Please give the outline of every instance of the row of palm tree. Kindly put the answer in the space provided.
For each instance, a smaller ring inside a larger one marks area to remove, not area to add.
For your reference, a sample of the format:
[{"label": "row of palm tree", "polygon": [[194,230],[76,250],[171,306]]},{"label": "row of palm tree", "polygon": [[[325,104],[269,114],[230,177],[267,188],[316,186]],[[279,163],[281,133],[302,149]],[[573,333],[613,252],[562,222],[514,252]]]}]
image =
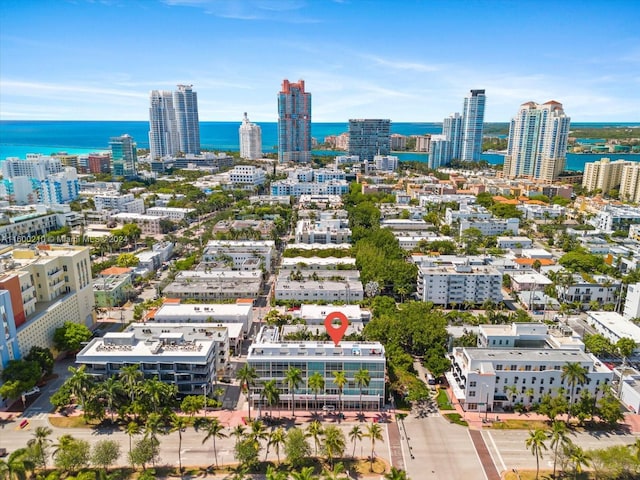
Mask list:
[{"label": "row of palm tree", "polygon": [[[246,394],[248,406],[248,417],[251,421],[251,388],[256,386],[258,375],[256,369],[248,364],[244,364],[237,372],[237,378],[240,383],[241,390]],[[300,368],[290,366],[284,373],[284,382],[292,398],[292,416],[295,417],[295,394],[303,382],[303,374]],[[271,380],[263,383],[260,395],[260,401],[264,400],[270,408],[279,403],[280,395],[276,380]],[[318,399],[318,394],[325,391],[325,377],[319,372],[314,372],[308,379],[308,387],[313,392],[317,415]],[[361,412],[363,390],[368,387],[371,381],[369,370],[361,368],[354,375],[354,383],[359,388]],[[341,370],[332,372],[333,382],[337,387],[339,396],[340,414],[343,409],[342,396],[344,388],[348,383],[346,372]]]},{"label": "row of palm tree", "polygon": [[536,480],[540,477],[540,460],[547,449],[546,440],[550,441],[550,446],[553,452],[553,478],[556,478],[557,468],[557,462],[561,452],[568,458],[569,462],[573,467],[574,478],[577,478],[578,474],[582,472],[583,467],[588,467],[590,463],[590,455],[581,448],[573,443],[569,437],[567,426],[564,422],[556,421],[551,424],[551,428],[548,432],[540,428],[529,431],[529,435],[525,441],[526,446],[536,458]]}]

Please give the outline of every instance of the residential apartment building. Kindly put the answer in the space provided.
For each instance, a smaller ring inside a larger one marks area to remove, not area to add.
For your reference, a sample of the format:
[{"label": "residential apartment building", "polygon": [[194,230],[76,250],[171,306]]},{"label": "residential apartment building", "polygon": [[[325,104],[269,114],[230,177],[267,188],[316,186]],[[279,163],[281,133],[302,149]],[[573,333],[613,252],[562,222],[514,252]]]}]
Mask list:
[{"label": "residential apartment building", "polygon": [[337,312],[346,316],[351,326],[356,325],[364,326],[371,320],[371,312],[363,309],[358,305],[325,305],[303,304],[300,309],[293,312],[294,319],[299,319],[303,321],[306,326],[320,326],[324,327],[324,323],[328,315]]},{"label": "residential apartment building", "polygon": [[542,105],[532,102],[528,102],[522,105],[517,115],[511,120],[508,146],[503,171],[506,178],[528,177],[549,183],[556,180],[565,167],[567,142],[569,134],[570,118],[565,115],[561,102],[549,101]]},{"label": "residential apartment building", "polygon": [[152,207],[146,210],[146,214],[151,216],[162,217],[170,220],[176,222],[180,222],[184,220],[189,221],[195,216],[196,210],[191,208],[169,207]]},{"label": "residential apartment building", "polygon": [[261,128],[259,125],[250,122],[245,111],[241,126],[239,128],[240,152],[240,157],[249,160],[255,160],[262,157],[262,137]]},{"label": "residential apartment building", "polygon": [[613,343],[623,338],[630,338],[636,343],[636,347],[634,354],[640,353],[640,327],[616,312],[598,311],[587,311],[587,323],[592,326],[595,330]]},{"label": "residential apartment building", "polygon": [[212,240],[208,242],[203,254],[202,263],[213,263],[228,259],[230,263],[230,267],[235,270],[250,270],[259,269],[262,265],[268,271],[272,271],[275,252],[275,242],[271,240],[252,241]]},{"label": "residential apartment building", "polygon": [[357,270],[355,258],[347,257],[283,257],[281,260],[280,267],[280,271],[305,270]]},{"label": "residential apartment building", "polygon": [[85,247],[59,246],[43,244],[26,249],[15,248],[3,254],[0,264],[0,291],[7,291],[10,297],[2,296],[3,311],[7,315],[2,317],[4,335],[0,337],[0,346],[6,346],[9,357],[3,354],[1,358],[18,359],[28,353],[32,346],[49,347],[53,345],[53,335],[56,328],[60,327],[66,322],[75,322],[90,326],[93,322],[94,300],[91,277],[90,249]]},{"label": "residential apartment building", "polygon": [[150,94],[149,123],[150,124],[149,137],[150,156],[152,160],[160,160],[165,157],[177,154],[180,150],[178,131],[172,91],[165,91],[153,90]]},{"label": "residential apartment building", "polygon": [[484,115],[486,100],[485,90],[471,90],[469,96],[465,97],[464,102],[462,118],[462,136],[460,156],[451,158],[458,158],[462,161],[478,161],[482,152],[483,131],[484,121]]},{"label": "residential apartment building", "polygon": [[0,225],[0,244],[9,245],[23,243],[31,243],[45,238],[48,232],[62,228],[65,224],[65,216],[62,214],[52,213],[48,213],[47,209],[42,206],[36,212],[13,216],[9,217],[6,223]]},{"label": "residential apartment building", "polygon": [[373,159],[374,164],[377,171],[386,172],[393,172],[397,170],[399,164],[399,160],[397,156],[385,155],[375,155]]},{"label": "residential apartment building", "polygon": [[452,363],[452,371],[448,375],[454,396],[465,411],[489,412],[500,411],[518,404],[529,406],[539,403],[545,394],[556,396],[562,387],[569,402],[571,389],[567,378],[563,378],[563,367],[570,363],[578,363],[587,370],[587,383],[575,386],[574,399],[579,398],[581,391],[586,390],[600,398],[612,379],[612,372],[592,355],[576,348],[476,348],[456,347],[450,356]]},{"label": "residential apartment building", "polygon": [[110,137],[109,146],[111,153],[111,171],[114,176],[119,177],[132,178],[137,176],[137,145],[132,137],[127,134],[117,137]]},{"label": "residential apartment building", "polygon": [[477,228],[484,236],[495,236],[507,234],[508,235],[517,235],[519,231],[519,218],[511,218],[505,219],[493,218],[488,220],[468,220],[464,219],[460,221],[460,227],[459,232],[461,233],[470,228]]},{"label": "residential apartment building", "polygon": [[91,173],[95,174],[100,173],[111,173],[111,162],[109,154],[89,154],[87,158],[87,164],[86,169],[84,172],[81,167],[79,170],[80,173]]},{"label": "residential apartment building", "polygon": [[308,243],[333,244],[350,243],[351,239],[351,230],[348,226],[348,221],[344,219],[324,219],[319,221],[307,220],[299,220],[296,225],[295,234],[295,243]]},{"label": "residential apartment building", "polygon": [[296,83],[292,83],[285,79],[282,84],[282,88],[278,95],[278,159],[280,163],[294,162],[299,163],[309,163],[311,159],[311,93],[305,91],[305,83],[303,79]]},{"label": "residential apartment building", "polygon": [[626,298],[624,307],[623,316],[625,320],[630,320],[636,318],[640,318],[640,283],[636,283],[634,284],[629,284],[626,293]]},{"label": "residential apartment building", "polygon": [[469,265],[441,266],[419,266],[417,284],[417,295],[423,302],[431,302],[436,305],[444,305],[450,307],[454,305],[460,306],[468,304],[477,306],[487,300],[497,303],[502,301],[502,276],[496,268],[487,266]]},{"label": "residential apartment building", "polygon": [[193,89],[191,85],[177,85],[177,89],[173,94],[173,106],[175,114],[179,144],[179,151],[185,154],[200,154],[200,136],[197,94]]},{"label": "residential apartment building", "polygon": [[600,305],[615,305],[619,299],[621,285],[620,281],[605,275],[587,275],[573,274],[568,285],[557,285],[558,301],[566,303],[580,303],[582,309],[591,310],[590,302],[596,302]]},{"label": "residential apartment building", "polygon": [[523,213],[526,220],[543,220],[550,221],[559,217],[562,217],[566,215],[567,209],[559,205],[548,205],[526,204],[522,204],[515,207]]},{"label": "residential apartment building", "polygon": [[[289,408],[294,400],[296,408],[320,410],[325,405],[338,410],[378,410],[386,403],[385,378],[386,360],[384,347],[379,342],[351,342],[343,341],[336,345],[332,342],[313,342],[287,341],[281,338],[281,332],[275,327],[263,327],[249,349],[247,360],[249,366],[255,368],[258,375],[256,385],[250,387],[249,400],[254,408],[268,409],[261,397],[262,385],[273,379],[280,392],[278,408]],[[286,371],[291,367],[300,368],[303,382],[295,391],[291,391],[285,379]],[[359,370],[367,370],[371,379],[369,385],[361,390],[356,384],[355,375]],[[319,373],[324,378],[324,389],[315,393],[308,382],[315,373]],[[340,392],[334,381],[334,372],[345,372],[347,382]]]},{"label": "residential apartment building", "polygon": [[493,214],[484,207],[480,205],[469,205],[461,203],[458,210],[454,210],[448,207],[445,212],[445,223],[450,226],[454,224],[454,222],[459,222],[462,220],[488,220],[493,218]]},{"label": "residential apartment building", "polygon": [[243,335],[247,335],[252,324],[253,320],[253,308],[251,304],[246,303],[224,304],[183,304],[172,302],[165,302],[153,315],[152,321],[160,323],[181,323],[186,324],[195,323],[208,325],[221,323],[224,324],[237,324],[241,326],[240,330]]},{"label": "residential apartment building", "polygon": [[640,208],[628,206],[620,206],[606,205],[588,222],[598,229],[607,233],[611,233],[615,231],[628,231],[631,225],[640,224]]},{"label": "residential apartment building", "polygon": [[343,195],[349,192],[349,183],[345,180],[333,180],[321,183],[313,182],[300,182],[295,180],[287,179],[285,180],[279,180],[271,183],[271,195],[276,196],[288,196],[299,197],[303,195]]},{"label": "residential apartment building", "polygon": [[173,324],[133,324],[124,332],[108,332],[101,338],[95,338],[76,355],[76,364],[80,366],[85,365],[87,373],[102,381],[119,374],[122,367],[133,365],[138,365],[146,380],[157,377],[160,381],[176,385],[179,395],[197,395],[204,394],[203,385],[211,386],[229,372],[229,340],[225,327],[193,328],[192,324]]},{"label": "residential apartment building", "polygon": [[373,161],[376,155],[388,156],[391,152],[390,143],[390,129],[391,121],[388,119],[350,119],[348,128],[349,138],[349,155],[357,155],[361,161]]},{"label": "residential apartment building", "polygon": [[327,279],[321,278],[318,274],[318,280],[313,280],[313,274],[302,280],[295,280],[288,278],[291,276],[279,275],[275,285],[275,301],[294,301],[314,303],[320,301],[334,302],[357,303],[363,300],[364,296],[364,291],[362,283],[358,278],[347,276],[348,271],[342,271],[340,272],[333,272]]},{"label": "residential apartment building", "polygon": [[497,247],[504,249],[510,249],[519,248],[519,249],[526,248],[531,248],[533,245],[533,241],[529,237],[519,236],[499,236],[497,239]]},{"label": "residential apartment building", "polygon": [[164,217],[133,213],[118,213],[110,216],[110,219],[120,224],[133,223],[140,227],[142,234],[153,236],[162,234],[161,220],[167,219]]},{"label": "residential apartment building", "polygon": [[415,152],[422,152],[426,153],[430,151],[431,135],[418,135],[414,137],[416,142],[415,145]]},{"label": "residential apartment building", "polygon": [[598,189],[601,193],[608,194],[610,190],[619,187],[621,183],[623,167],[632,163],[624,160],[611,161],[609,158],[603,158],[598,161],[585,163],[582,187],[588,192],[594,192]]},{"label": "residential apartment building", "polygon": [[116,274],[102,274],[93,280],[93,290],[96,306],[102,308],[120,307],[130,299],[134,290],[131,279],[131,272]]},{"label": "residential apartment building", "polygon": [[622,168],[621,180],[619,194],[619,198],[624,201],[636,203],[640,203],[640,162],[628,162],[630,163]]},{"label": "residential apartment building", "polygon": [[391,151],[402,151],[406,150],[407,138],[405,135],[395,134],[390,134],[390,147]]},{"label": "residential apartment building", "polygon": [[166,298],[186,299],[207,302],[223,300],[235,300],[239,298],[257,298],[262,290],[262,272],[258,270],[245,271],[223,270],[207,270],[203,271],[183,271],[178,273],[173,282],[166,286],[162,293]]},{"label": "residential apartment building", "polygon": [[262,168],[246,165],[238,165],[229,171],[229,178],[231,183],[237,188],[241,188],[249,190],[252,190],[264,184],[266,179],[266,172]]},{"label": "residential apartment building", "polygon": [[144,199],[136,199],[132,193],[121,194],[113,192],[115,193],[108,194],[108,193],[96,195],[93,198],[96,212],[100,212],[104,210],[109,210],[115,212],[134,213],[143,214],[145,211]]}]

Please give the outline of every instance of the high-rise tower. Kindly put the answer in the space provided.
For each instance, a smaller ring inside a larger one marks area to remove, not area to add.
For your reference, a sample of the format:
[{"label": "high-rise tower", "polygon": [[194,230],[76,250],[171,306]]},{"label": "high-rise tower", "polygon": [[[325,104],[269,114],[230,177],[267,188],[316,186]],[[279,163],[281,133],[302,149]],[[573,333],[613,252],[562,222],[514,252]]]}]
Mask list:
[{"label": "high-rise tower", "polygon": [[240,147],[240,157],[244,159],[248,159],[252,160],[262,158],[262,142],[261,127],[258,125],[250,122],[245,111],[242,123],[239,129]]},{"label": "high-rise tower", "polygon": [[471,90],[470,95],[464,99],[464,104],[462,118],[462,140],[460,156],[452,158],[458,158],[463,161],[478,161],[482,152],[483,129],[485,105],[486,101],[485,90]]},{"label": "high-rise tower", "polygon": [[192,90],[192,85],[177,85],[178,90],[173,93],[173,107],[175,111],[175,115],[179,140],[179,151],[186,154],[200,154],[200,140],[199,123],[197,99],[197,93]]},{"label": "high-rise tower", "polygon": [[371,163],[376,155],[390,155],[390,127],[391,121],[388,119],[350,119],[348,128],[349,138],[349,155],[358,155],[361,161],[367,160]]},{"label": "high-rise tower", "polygon": [[453,159],[457,160],[461,159],[461,154],[463,134],[462,130],[463,126],[463,117],[457,112],[444,119],[442,133],[445,137],[445,138],[449,143],[447,147],[448,149],[447,154],[449,161]]},{"label": "high-rise tower", "polygon": [[137,176],[137,146],[133,138],[130,135],[126,134],[119,137],[111,137],[109,143],[111,154],[112,167],[111,170],[113,176],[122,176],[126,178],[131,178]]},{"label": "high-rise tower", "polygon": [[175,111],[173,105],[173,94],[169,91],[163,91],[153,90],[150,94],[149,123],[150,123],[149,137],[150,155],[153,160],[176,154],[180,149],[179,139],[177,127]]},{"label": "high-rise tower", "polygon": [[555,180],[564,169],[566,158],[566,151],[569,134],[570,120],[563,111],[562,104],[555,101],[549,101],[542,105],[532,102],[528,102],[522,105],[517,115],[511,120],[508,146],[503,169],[504,175],[509,178],[525,176],[548,182]]},{"label": "high-rise tower", "polygon": [[305,84],[303,79],[296,83],[291,83],[285,78],[282,85],[282,89],[278,95],[278,158],[281,163],[288,162],[307,163],[311,161],[311,94],[305,91]]}]

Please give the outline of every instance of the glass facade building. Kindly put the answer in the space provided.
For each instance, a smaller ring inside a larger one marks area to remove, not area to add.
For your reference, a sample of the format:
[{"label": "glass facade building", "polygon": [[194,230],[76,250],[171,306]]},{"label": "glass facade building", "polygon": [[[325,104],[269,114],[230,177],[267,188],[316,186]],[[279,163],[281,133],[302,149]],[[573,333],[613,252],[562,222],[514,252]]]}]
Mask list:
[{"label": "glass facade building", "polygon": [[373,161],[376,155],[381,155],[385,156],[390,154],[390,129],[391,121],[388,119],[350,119],[348,128],[349,140],[349,155],[358,155],[361,161]]},{"label": "glass facade building", "polygon": [[452,158],[458,158],[463,161],[478,161],[482,152],[483,130],[485,105],[486,101],[485,90],[471,90],[470,95],[464,99],[464,104],[462,118],[462,139],[460,156]]},{"label": "glass facade building", "polygon": [[178,90],[173,93],[173,107],[175,111],[175,115],[179,142],[179,151],[185,154],[200,154],[200,139],[199,122],[197,98],[197,93],[193,91],[192,85],[177,85]]}]

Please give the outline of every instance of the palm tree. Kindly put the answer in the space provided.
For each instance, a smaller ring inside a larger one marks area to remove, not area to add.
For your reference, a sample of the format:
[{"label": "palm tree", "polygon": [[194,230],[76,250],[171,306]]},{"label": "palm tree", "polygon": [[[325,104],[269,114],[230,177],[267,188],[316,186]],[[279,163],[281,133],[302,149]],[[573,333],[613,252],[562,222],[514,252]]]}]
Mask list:
[{"label": "palm tree", "polygon": [[34,472],[36,465],[30,458],[29,452],[27,448],[21,448],[11,453],[4,466],[5,473],[4,473],[2,478],[6,478],[10,480],[16,479],[17,480],[26,480],[28,477],[27,472]]},{"label": "palm tree", "polygon": [[249,364],[245,364],[237,371],[236,376],[240,383],[240,389],[245,391],[246,393],[248,408],[248,417],[251,421],[251,415],[250,411],[251,407],[251,387],[255,385],[255,381],[259,377],[255,368],[248,365]]},{"label": "palm tree", "polygon": [[581,474],[583,470],[582,467],[585,466],[589,466],[590,462],[590,455],[584,451],[581,447],[575,445],[570,449],[569,460],[573,464],[574,474],[574,478],[577,479],[578,474]]},{"label": "palm tree", "polygon": [[153,406],[153,411],[157,413],[158,407],[162,400],[165,389],[165,384],[159,380],[157,376],[152,379],[146,380],[142,386],[142,390],[147,398],[150,398]]},{"label": "palm tree", "polygon": [[317,420],[313,420],[308,426],[306,430],[306,434],[314,440],[315,451],[315,455],[317,456],[321,438],[324,433],[324,429],[321,422]]},{"label": "palm tree", "polygon": [[404,470],[398,469],[395,467],[391,467],[391,469],[384,477],[385,480],[410,480],[407,474]]},{"label": "palm tree", "polygon": [[361,441],[363,437],[363,433],[359,425],[354,425],[350,431],[349,432],[349,438],[353,444],[353,450],[352,457],[356,458],[355,457],[356,443],[357,441]]},{"label": "palm tree", "polygon": [[373,464],[375,456],[375,441],[384,441],[383,439],[382,430],[381,426],[377,423],[367,424],[367,433],[363,435],[371,439],[371,453],[370,468],[370,472],[373,472]]},{"label": "palm tree", "polygon": [[36,448],[40,455],[40,461],[42,462],[42,466],[46,469],[46,461],[48,450],[48,445],[52,442],[49,436],[54,432],[51,428],[44,426],[40,426],[36,428],[33,434],[33,438],[28,441],[28,446],[31,447],[36,447]]},{"label": "palm tree", "polygon": [[114,404],[115,400],[123,393],[123,387],[121,382],[117,378],[113,377],[109,377],[100,385],[100,389],[101,395],[105,398],[107,402],[107,406],[110,412],[111,418],[111,422],[114,423],[114,410],[115,412]]},{"label": "palm tree", "polygon": [[325,428],[324,450],[327,456],[327,458],[332,468],[333,468],[333,461],[336,455],[342,455],[345,447],[345,438],[343,432],[337,427],[332,425]]},{"label": "palm tree", "polygon": [[279,390],[277,387],[276,379],[265,382],[261,395],[260,394],[261,400],[266,398],[266,404],[270,407],[272,416],[272,406],[279,403]]},{"label": "palm tree", "polygon": [[574,396],[576,384],[583,385],[587,380],[588,369],[576,362],[567,362],[562,368],[561,379],[566,382],[571,387],[570,392],[570,405],[568,411],[568,418],[567,422],[569,422],[574,401]]},{"label": "palm tree", "polygon": [[241,425],[238,425],[232,429],[231,434],[232,435],[236,437],[236,443],[235,441],[236,446],[237,446],[241,439],[245,434],[245,427]]},{"label": "palm tree", "polygon": [[285,380],[292,398],[292,416],[295,417],[295,390],[299,387],[302,382],[302,373],[301,369],[290,366],[285,373]]},{"label": "palm tree", "polygon": [[324,392],[325,385],[325,381],[323,375],[319,372],[315,372],[308,378],[308,384],[309,388],[313,391],[316,411],[317,415],[318,407],[318,401],[317,397],[319,392]]},{"label": "palm tree", "polygon": [[567,434],[567,427],[565,423],[561,421],[553,421],[551,431],[547,432],[547,437],[550,441],[550,445],[554,452],[553,478],[557,477],[556,476],[556,471],[558,452],[559,448],[567,445],[571,442]]},{"label": "palm tree", "polygon": [[298,472],[292,472],[291,475],[292,480],[314,480],[314,468],[312,467],[304,467]]},{"label": "palm tree", "polygon": [[322,480],[343,480],[345,479],[344,475],[346,470],[342,462],[338,462],[333,468],[332,471],[324,471],[323,473]]},{"label": "palm tree", "polygon": [[179,458],[179,471],[181,475],[182,473],[181,450],[182,438],[182,434],[186,429],[189,424],[188,419],[182,416],[176,414],[171,415],[171,432],[178,432],[179,438],[178,454]]},{"label": "palm tree", "polygon": [[[269,435],[267,447],[273,446],[277,456],[278,464],[280,464],[280,460],[279,456],[280,450],[284,445],[286,440],[286,434],[285,430],[281,427],[274,429]],[[265,460],[266,462],[266,455]]]},{"label": "palm tree", "polygon": [[360,393],[359,404],[360,402],[361,414],[363,410],[362,399],[363,389],[368,387],[371,380],[370,372],[366,369],[361,368],[355,373],[354,377],[356,386],[359,388]]},{"label": "palm tree", "polygon": [[216,438],[226,438],[227,436],[223,431],[224,427],[217,417],[212,417],[214,418],[208,419],[204,427],[206,434],[202,442],[203,444],[211,438],[213,443],[214,456],[215,460],[216,468],[218,467],[217,453],[216,444]]},{"label": "palm tree", "polygon": [[138,384],[141,380],[143,378],[143,374],[140,370],[138,364],[125,366],[121,368],[119,374],[119,378],[122,382],[129,395],[130,401],[133,402],[136,391]]},{"label": "palm tree", "polygon": [[338,389],[339,394],[340,418],[342,417],[342,394],[344,387],[348,382],[345,371],[333,371],[333,381]]},{"label": "palm tree", "polygon": [[[163,432],[164,424],[164,419],[161,414],[155,413],[150,413],[146,421],[144,434],[146,438],[150,439],[153,444],[158,445],[160,444],[157,435]],[[152,464],[155,468],[155,459],[153,459]]]},{"label": "palm tree", "polygon": [[132,421],[127,424],[126,428],[126,432],[129,437],[129,452],[131,455],[132,447],[132,437],[135,435],[139,434],[141,431],[139,424],[136,422]]},{"label": "palm tree", "polygon": [[259,420],[253,420],[250,425],[250,430],[248,434],[249,439],[259,444],[261,440],[265,440],[269,437],[265,427],[264,423]]},{"label": "palm tree", "polygon": [[539,478],[539,462],[542,457],[543,450],[547,449],[545,442],[547,435],[543,429],[539,428],[533,431],[529,431],[529,436],[525,442],[527,448],[531,450],[532,454],[536,457],[536,480]]},{"label": "palm tree", "polygon": [[82,365],[76,368],[71,366],[67,369],[72,375],[67,381],[71,392],[83,407],[87,399],[86,396],[92,384],[93,380],[91,376],[86,373],[86,365]]}]

